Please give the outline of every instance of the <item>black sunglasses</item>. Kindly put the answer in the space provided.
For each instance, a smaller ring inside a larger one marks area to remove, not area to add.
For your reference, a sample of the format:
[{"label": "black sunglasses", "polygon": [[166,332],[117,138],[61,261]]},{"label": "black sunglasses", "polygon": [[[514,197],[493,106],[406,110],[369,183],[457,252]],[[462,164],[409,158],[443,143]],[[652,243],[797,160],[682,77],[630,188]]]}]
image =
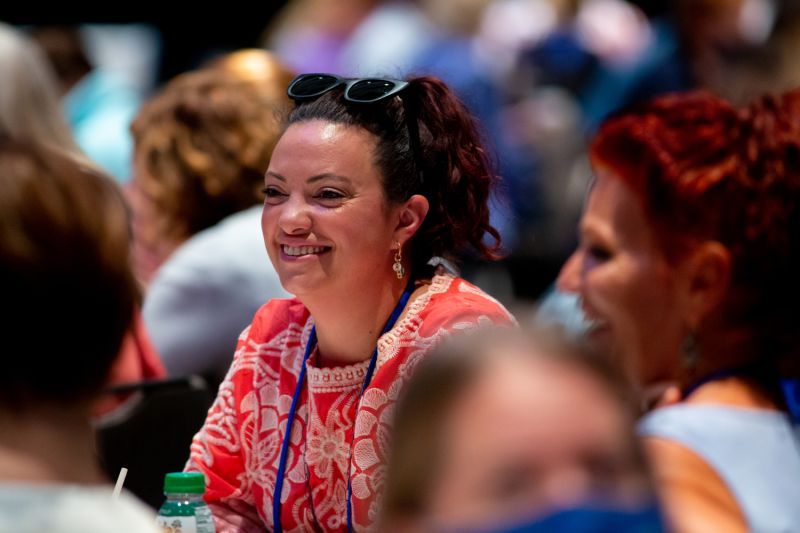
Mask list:
[{"label": "black sunglasses", "polygon": [[374,103],[400,94],[404,106],[407,127],[409,131],[410,145],[418,171],[420,186],[425,183],[424,176],[421,143],[417,121],[409,103],[403,98],[401,92],[409,86],[408,82],[401,80],[378,78],[344,78],[333,74],[317,73],[310,73],[297,76],[289,85],[287,91],[288,96],[298,103],[315,99],[344,84],[343,96],[345,101],[353,103],[368,104]]},{"label": "black sunglasses", "polygon": [[298,75],[290,84],[287,91],[289,97],[298,102],[314,99],[331,90],[345,84],[343,95],[345,100],[354,103],[373,103],[388,98],[397,94],[408,86],[408,82],[399,80],[376,78],[344,78],[331,74],[312,73]]}]

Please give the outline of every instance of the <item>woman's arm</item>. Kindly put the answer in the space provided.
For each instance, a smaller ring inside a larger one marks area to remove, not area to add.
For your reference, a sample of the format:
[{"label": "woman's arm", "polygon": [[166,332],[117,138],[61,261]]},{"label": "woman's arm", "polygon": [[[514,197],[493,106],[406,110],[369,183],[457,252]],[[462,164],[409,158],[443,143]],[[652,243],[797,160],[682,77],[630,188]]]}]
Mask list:
[{"label": "woman's arm", "polygon": [[644,437],[643,443],[652,467],[658,492],[662,500],[666,516],[673,532],[680,533],[701,533],[713,531],[724,531],[729,533],[748,532],[747,522],[737,502],[725,483],[713,469],[698,455],[687,447],[667,439],[655,437]]},{"label": "woman's arm", "polygon": [[264,526],[256,510],[246,469],[246,454],[253,444],[244,440],[248,438],[248,432],[242,430],[241,398],[247,392],[242,390],[248,370],[241,368],[248,356],[246,347],[253,334],[252,325],[240,337],[231,369],[221,385],[217,396],[208,413],[205,423],[192,442],[190,458],[184,470],[202,472],[206,478],[206,488],[205,499],[212,511],[218,533],[239,532],[246,533],[264,531]]}]

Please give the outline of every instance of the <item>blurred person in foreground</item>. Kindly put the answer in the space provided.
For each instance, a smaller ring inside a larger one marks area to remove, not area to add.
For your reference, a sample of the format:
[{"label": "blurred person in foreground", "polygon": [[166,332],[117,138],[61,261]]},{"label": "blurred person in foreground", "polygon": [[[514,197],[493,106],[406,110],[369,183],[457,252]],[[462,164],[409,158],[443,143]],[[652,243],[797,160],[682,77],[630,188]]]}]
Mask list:
[{"label": "blurred person in foreground", "polygon": [[375,79],[343,79],[333,75],[309,74],[296,77],[287,91],[296,103],[272,156],[264,180],[263,234],[265,247],[285,289],[296,296],[291,299],[273,299],[257,312],[250,327],[242,334],[231,367],[204,426],[193,442],[188,469],[204,472],[209,483],[206,495],[220,531],[311,530],[336,531],[372,529],[380,506],[391,412],[397,395],[417,360],[450,333],[483,324],[514,325],[514,319],[497,301],[455,274],[453,264],[467,249],[488,259],[496,256],[498,233],[489,223],[488,197],[496,180],[467,109],[439,79],[426,77],[407,80]]},{"label": "blurred person in foreground", "polygon": [[63,154],[31,142],[13,140],[0,133],[0,268],[3,290],[5,368],[0,379],[0,531],[31,532],[155,532],[153,517],[128,494],[112,500],[112,491],[96,460],[90,415],[121,348],[122,342],[133,318],[139,291],[129,265],[129,229],[123,196],[109,177],[96,173]]},{"label": "blurred person in foreground", "polygon": [[[69,127],[61,112],[56,85],[56,78],[43,53],[35,43],[23,33],[10,26],[0,23],[0,133],[17,140],[23,140],[40,144],[69,158],[87,170],[97,168],[81,150],[74,140]],[[166,373],[142,324],[137,299],[135,315],[121,348],[120,354],[108,376],[108,384],[113,385],[163,377]],[[114,412],[131,394],[121,393],[113,395],[109,394],[99,398],[92,413],[97,417]],[[119,205],[121,212],[113,216],[127,216],[128,208],[124,205]]]},{"label": "blurred person in foreground", "polygon": [[134,210],[136,263],[140,277],[150,281],[143,306],[144,323],[170,375],[203,374],[217,384],[225,375],[238,336],[261,305],[273,297],[286,295],[264,249],[260,226],[263,177],[280,131],[280,120],[291,104],[284,92],[293,75],[267,51],[245,50],[218,58],[208,68],[181,75],[169,83],[143,106],[134,122],[135,164],[131,195]]},{"label": "blurred person in foreground", "polygon": [[568,345],[553,331],[538,330],[529,333],[485,330],[470,333],[445,345],[421,362],[397,406],[388,473],[387,492],[380,530],[390,532],[462,531],[593,532],[658,532],[663,530],[643,456],[634,433],[635,405],[626,383],[599,358],[586,356],[576,345]]},{"label": "blurred person in foreground", "polygon": [[800,92],[764,97],[741,109],[705,92],[667,95],[608,119],[593,139],[590,150],[595,176],[580,225],[580,245],[561,270],[559,288],[577,294],[591,323],[588,339],[610,348],[621,366],[640,386],[645,404],[658,400],[660,406],[644,417],[639,428],[650,456],[670,520],[677,531],[794,531],[800,527],[800,465],[798,385],[796,306],[800,294]]}]

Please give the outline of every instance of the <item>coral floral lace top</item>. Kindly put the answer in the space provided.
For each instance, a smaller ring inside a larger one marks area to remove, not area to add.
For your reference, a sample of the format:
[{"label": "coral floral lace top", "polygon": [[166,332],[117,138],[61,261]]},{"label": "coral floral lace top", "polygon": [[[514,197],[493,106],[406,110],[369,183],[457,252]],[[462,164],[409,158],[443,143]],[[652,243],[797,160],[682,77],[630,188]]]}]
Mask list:
[{"label": "coral floral lace top", "polygon": [[[307,385],[303,386],[293,424],[281,500],[281,520],[284,531],[346,531],[347,470],[352,482],[353,527],[358,531],[368,530],[377,517],[383,487],[393,404],[417,362],[452,331],[486,325],[514,325],[514,319],[502,305],[465,280],[447,275],[436,275],[425,293],[410,302],[406,315],[378,341],[378,359],[374,377],[359,402],[359,395],[369,361],[336,368],[315,368],[313,353],[307,364]],[[233,363],[201,430],[194,438],[187,470],[204,472],[207,480],[206,498],[214,514],[218,532],[246,532],[273,529],[272,504],[281,447],[287,426],[287,419],[313,321],[307,309],[296,299],[275,299],[263,306],[239,339]]]}]

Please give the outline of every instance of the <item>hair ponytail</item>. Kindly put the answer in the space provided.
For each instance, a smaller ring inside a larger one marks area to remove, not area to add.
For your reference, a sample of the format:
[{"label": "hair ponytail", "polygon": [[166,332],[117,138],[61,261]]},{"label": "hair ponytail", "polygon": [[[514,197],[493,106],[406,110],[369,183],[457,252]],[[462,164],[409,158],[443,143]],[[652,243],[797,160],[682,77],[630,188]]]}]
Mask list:
[{"label": "hair ponytail", "polygon": [[[493,173],[490,159],[481,142],[476,123],[463,104],[445,84],[433,77],[421,77],[410,80],[408,98],[419,127],[424,182],[421,191],[430,201],[430,211],[414,242],[414,264],[426,263],[431,256],[438,255],[452,259],[470,247],[486,258],[499,258],[500,234],[489,222],[489,197],[499,178]],[[493,243],[483,242],[487,234],[493,239]]]}]

